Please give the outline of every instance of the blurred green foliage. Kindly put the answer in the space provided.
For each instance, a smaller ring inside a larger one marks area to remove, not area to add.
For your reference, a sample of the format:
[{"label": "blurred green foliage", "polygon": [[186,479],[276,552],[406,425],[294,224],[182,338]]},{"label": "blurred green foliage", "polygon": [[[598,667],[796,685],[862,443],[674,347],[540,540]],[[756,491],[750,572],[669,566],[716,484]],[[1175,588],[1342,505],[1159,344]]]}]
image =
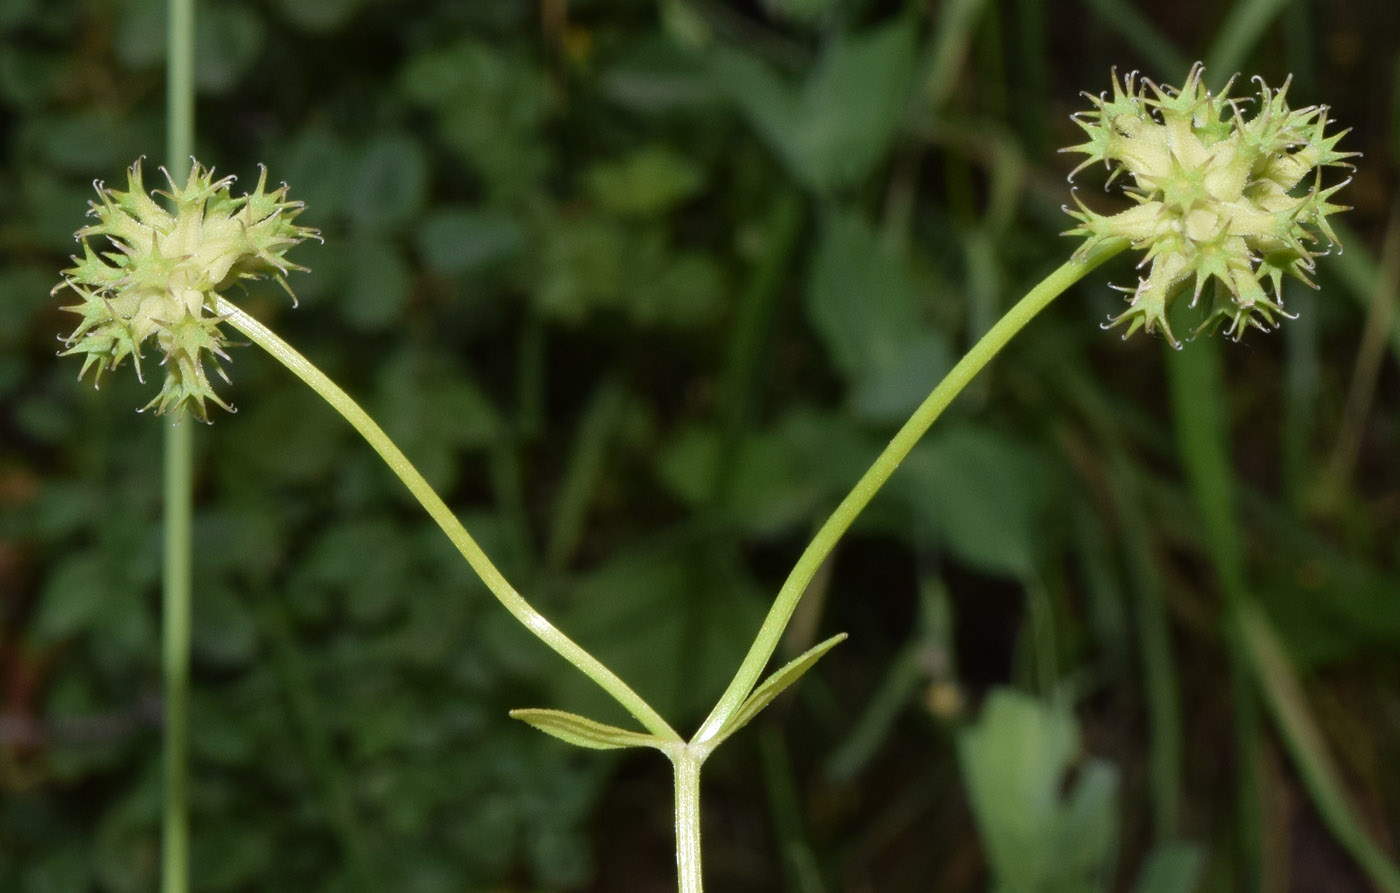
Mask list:
[{"label": "blurred green foliage", "polygon": [[[297,248],[296,311],[273,284],[254,284],[239,300],[364,400],[522,590],[686,731],[716,698],[799,547],[931,385],[1011,301],[1067,255],[1064,176],[1078,91],[1107,89],[1110,64],[1178,82],[1161,64],[1204,56],[1218,78],[1238,68],[1278,83],[1292,70],[1295,102],[1329,101],[1365,159],[1350,190],[1346,255],[1319,264],[1319,294],[1288,283],[1296,322],[1224,349],[1237,535],[1248,588],[1278,633],[1362,822],[1384,841],[1400,824],[1400,633],[1395,316],[1385,316],[1400,256],[1389,248],[1400,119],[1367,88],[1398,83],[1396,10],[1384,2],[1180,4],[831,0],[425,0],[200,0],[198,157],[224,172],[286,180],[327,243]],[[1019,800],[1043,801],[1060,872],[1143,890],[1239,889],[1258,879],[1299,889],[1355,889],[1362,877],[1321,825],[1273,726],[1249,721],[1255,696],[1233,685],[1213,543],[1183,469],[1161,348],[1098,331],[1132,273],[1125,261],[1062,298],[939,423],[846,542],[793,626],[790,656],[838,630],[853,636],[759,725],[786,759],[760,759],[741,734],[706,773],[707,875],[715,890],[975,890],[1003,878]],[[626,721],[495,607],[436,530],[336,417],[264,356],[237,350],[226,394],[241,410],[198,432],[193,831],[196,890],[665,890],[673,887],[668,777],[661,760],[579,753],[506,718],[510,707],[551,706]],[[0,17],[0,890],[151,890],[158,846],[158,420],[133,414],[150,396],[126,373],[93,394],[53,352],[73,321],[49,296],[97,179],[116,180],[137,155],[163,162],[162,1],[6,0]],[[1013,684],[1059,707],[994,694],[977,724],[958,732],[985,692]],[[1015,717],[1049,736],[1034,747]]]}]

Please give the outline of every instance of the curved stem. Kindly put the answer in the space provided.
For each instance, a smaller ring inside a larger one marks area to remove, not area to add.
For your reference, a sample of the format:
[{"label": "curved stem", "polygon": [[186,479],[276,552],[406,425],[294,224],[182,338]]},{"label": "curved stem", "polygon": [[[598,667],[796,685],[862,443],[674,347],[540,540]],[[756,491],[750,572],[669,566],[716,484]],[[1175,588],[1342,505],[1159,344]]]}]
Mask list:
[{"label": "curved stem", "polygon": [[748,696],[777,647],[783,631],[812,578],[842,536],[940,414],[1015,334],[1046,306],[1079,279],[1128,246],[1125,240],[1108,240],[1094,247],[1082,258],[1069,260],[1046,277],[1015,305],[968,351],[923,402],[830,516],[804,550],[780,590],[749,651],[731,683],[693,740],[696,744],[714,739]]},{"label": "curved stem", "polygon": [[499,602],[532,633],[604,689],[654,735],[678,744],[682,739],[656,711],[609,669],[550,623],[515,590],[409,460],[369,415],[333,381],[281,338],[222,296],[216,299],[216,311],[233,326],[287,367],[345,418],[390,467],[457,548]]}]

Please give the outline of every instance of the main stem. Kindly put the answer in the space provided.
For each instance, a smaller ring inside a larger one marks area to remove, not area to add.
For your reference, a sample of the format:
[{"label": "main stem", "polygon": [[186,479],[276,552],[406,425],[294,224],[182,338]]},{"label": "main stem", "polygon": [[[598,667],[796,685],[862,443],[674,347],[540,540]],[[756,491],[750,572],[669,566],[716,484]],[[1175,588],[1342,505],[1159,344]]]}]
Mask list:
[{"label": "main stem", "polygon": [[614,673],[555,627],[513,588],[435,491],[387,435],[355,401],[318,368],[268,328],[222,297],[217,298],[215,312],[289,369],[340,413],[383,459],[435,521],[501,604],[536,636],[610,694],[653,734],[677,745],[683,741],[664,719]]},{"label": "main stem", "polygon": [[680,893],[703,893],[700,811],[700,771],[708,751],[689,745],[683,745],[670,755],[673,763],[675,786],[675,823],[678,884]]},{"label": "main stem", "polygon": [[970,349],[928,396],[823,525],[805,549],[780,590],[749,651],[731,683],[691,743],[703,743],[716,737],[754,688],[777,647],[783,631],[812,578],[843,535],[941,413],[1003,346],[1048,304],[1084,276],[1128,246],[1125,240],[1108,240],[1094,247],[1084,257],[1070,260],[1048,275],[1015,305]]},{"label": "main stem", "polygon": [[[184,893],[188,888],[189,867],[188,790],[188,757],[189,675],[192,599],[191,549],[193,454],[193,425],[180,422],[165,429],[163,487],[165,511],[163,538],[164,565],[163,574],[164,763],[162,868],[161,879],[163,893]],[[169,0],[167,43],[167,162],[172,175],[180,182],[186,176],[193,145],[194,115],[194,0]]]}]

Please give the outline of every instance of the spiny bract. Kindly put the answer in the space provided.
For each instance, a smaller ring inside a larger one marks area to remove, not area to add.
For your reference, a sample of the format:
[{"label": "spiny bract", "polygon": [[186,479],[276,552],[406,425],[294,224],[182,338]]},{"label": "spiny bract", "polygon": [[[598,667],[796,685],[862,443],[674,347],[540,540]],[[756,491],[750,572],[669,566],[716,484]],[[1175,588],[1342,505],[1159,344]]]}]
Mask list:
[{"label": "spiny bract", "polygon": [[[222,320],[213,310],[216,294],[239,280],[272,276],[291,294],[284,276],[291,270],[306,270],[284,258],[286,251],[308,237],[320,238],[316,230],[292,223],[304,205],[286,199],[287,185],[266,192],[266,169],[262,167],[256,190],[237,199],[230,194],[231,176],[215,180],[213,171],[193,160],[187,184],[180,189],[163,167],[171,191],[145,192],[140,159],[129,168],[126,192],[95,183],[100,201],[90,202],[89,214],[98,221],[76,232],[84,251],[53,291],[72,290],[82,302],[65,308],[82,316],[79,325],[66,339],[62,355],[79,354],[85,358],[79,376],[94,368],[97,385],[103,373],[131,357],[141,379],[142,345],[152,336],[164,356],[165,380],[161,391],[143,409],[155,407],[157,414],[191,412],[208,422],[206,400],[231,411],[231,407],[213,391],[203,365],[206,358],[227,382],[218,359],[227,359]],[[95,252],[88,238],[105,236],[113,250]],[[153,194],[168,198],[174,211],[154,201]]]},{"label": "spiny bract", "polygon": [[1208,306],[1200,306],[1193,336],[1228,322],[1227,333],[1238,339],[1249,325],[1267,331],[1284,313],[1281,287],[1285,272],[1311,286],[1315,258],[1327,252],[1312,250],[1320,233],[1332,244],[1339,244],[1326,216],[1347,209],[1328,201],[1347,181],[1324,188],[1321,175],[1324,166],[1350,167],[1335,146],[1346,131],[1327,135],[1328,107],[1316,106],[1290,110],[1285,102],[1289,81],[1275,91],[1256,78],[1260,96],[1252,118],[1243,109],[1251,100],[1227,98],[1233,79],[1214,95],[1202,83],[1203,65],[1196,63],[1180,90],[1129,75],[1120,83],[1114,72],[1112,97],[1086,95],[1096,108],[1073,116],[1090,139],[1066,150],[1089,155],[1069,176],[1101,159],[1110,170],[1109,183],[1126,171],[1133,182],[1124,189],[1136,205],[1112,216],[1098,215],[1077,199],[1078,210],[1065,209],[1081,223],[1067,234],[1088,237],[1075,255],[1081,257],[1104,240],[1123,238],[1147,253],[1139,267],[1151,265],[1134,289],[1121,289],[1131,295],[1129,308],[1104,326],[1127,325],[1126,334],[1160,329],[1171,344],[1179,345],[1166,319],[1174,300],[1194,281],[1190,307],[1197,308],[1207,281],[1214,280]]}]

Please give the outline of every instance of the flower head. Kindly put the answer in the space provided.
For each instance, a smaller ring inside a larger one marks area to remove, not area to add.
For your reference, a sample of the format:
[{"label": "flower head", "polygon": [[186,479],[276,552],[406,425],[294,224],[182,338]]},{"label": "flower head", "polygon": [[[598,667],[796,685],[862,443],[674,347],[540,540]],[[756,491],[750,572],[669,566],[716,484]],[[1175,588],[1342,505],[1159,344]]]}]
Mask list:
[{"label": "flower head", "polygon": [[[66,309],[82,317],[61,355],[83,355],[80,377],[93,368],[95,381],[130,357],[141,380],[142,347],[153,337],[164,358],[165,380],[162,389],[143,409],[155,407],[157,413],[192,411],[207,422],[207,402],[232,410],[213,390],[203,365],[208,361],[226,382],[219,360],[228,360],[220,318],[213,310],[215,295],[239,280],[272,276],[291,294],[284,276],[291,270],[307,269],[286,260],[285,251],[308,237],[320,238],[316,230],[292,223],[304,206],[286,199],[286,184],[267,192],[265,167],[252,194],[231,196],[232,175],[215,181],[213,171],[194,161],[183,189],[163,170],[171,190],[146,194],[140,160],[130,167],[126,192],[95,184],[100,200],[90,203],[89,215],[98,221],[76,231],[84,251],[53,291],[70,290],[82,300]],[[105,236],[108,244],[95,251],[88,237]],[[169,199],[169,210],[154,199],[153,194]]]},{"label": "flower head", "polygon": [[[1216,95],[1202,84],[1203,65],[1196,63],[1180,90],[1129,75],[1120,82],[1114,73],[1112,95],[1088,96],[1095,108],[1073,116],[1089,140],[1064,150],[1089,155],[1070,176],[1100,159],[1110,170],[1109,183],[1126,172],[1130,181],[1123,189],[1135,205],[1109,217],[1092,211],[1076,198],[1077,210],[1066,209],[1080,224],[1067,234],[1087,236],[1076,257],[1107,239],[1125,239],[1146,253],[1139,267],[1148,269],[1135,288],[1121,289],[1131,295],[1129,308],[1109,321],[1105,327],[1126,324],[1125,338],[1140,328],[1150,332],[1159,329],[1174,346],[1179,344],[1168,323],[1168,312],[1191,285],[1190,307],[1198,309],[1194,335],[1228,323],[1227,333],[1238,339],[1249,325],[1266,331],[1283,315],[1282,282],[1285,273],[1310,285],[1319,236],[1339,245],[1327,215],[1347,209],[1329,201],[1349,180],[1324,188],[1321,171],[1327,166],[1351,167],[1335,146],[1346,131],[1327,135],[1328,107],[1289,108],[1285,100],[1289,82],[1273,91],[1256,77],[1260,96],[1247,117],[1250,100],[1227,97],[1234,78]],[[1200,301],[1208,284],[1212,286],[1206,302]]]}]

